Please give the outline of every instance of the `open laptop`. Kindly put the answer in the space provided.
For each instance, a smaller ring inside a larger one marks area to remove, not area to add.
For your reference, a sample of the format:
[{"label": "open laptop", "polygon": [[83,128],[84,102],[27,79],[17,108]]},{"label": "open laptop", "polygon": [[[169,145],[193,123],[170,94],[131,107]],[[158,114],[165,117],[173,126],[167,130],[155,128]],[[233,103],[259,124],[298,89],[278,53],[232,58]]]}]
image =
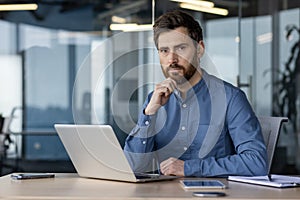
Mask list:
[{"label": "open laptop", "polygon": [[107,125],[85,125],[63,124],[55,124],[54,126],[70,158],[77,172],[81,177],[105,179],[132,182],[143,182],[165,180],[179,178],[175,176],[168,176],[153,174],[145,174],[137,176],[132,170],[126,157],[111,126]]}]

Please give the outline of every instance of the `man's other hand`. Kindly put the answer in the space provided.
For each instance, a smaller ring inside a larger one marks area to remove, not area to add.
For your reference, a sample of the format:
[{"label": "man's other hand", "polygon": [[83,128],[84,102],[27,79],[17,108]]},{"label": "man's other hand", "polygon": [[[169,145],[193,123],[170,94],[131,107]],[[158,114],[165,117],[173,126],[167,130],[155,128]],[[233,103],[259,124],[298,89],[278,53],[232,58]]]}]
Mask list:
[{"label": "man's other hand", "polygon": [[162,162],[161,161],[160,167],[161,173],[165,175],[169,175],[184,176],[184,161],[178,159],[173,157],[172,157],[168,159]]}]

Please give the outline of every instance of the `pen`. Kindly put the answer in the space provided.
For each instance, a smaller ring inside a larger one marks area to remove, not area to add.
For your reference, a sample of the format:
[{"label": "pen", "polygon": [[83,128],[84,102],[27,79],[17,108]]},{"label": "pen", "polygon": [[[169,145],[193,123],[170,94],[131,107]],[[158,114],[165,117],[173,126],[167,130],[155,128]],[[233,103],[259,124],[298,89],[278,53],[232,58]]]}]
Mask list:
[{"label": "pen", "polygon": [[153,161],[152,166],[153,167],[152,172],[158,175],[161,175],[160,170],[160,165],[157,159],[153,158],[152,161]]},{"label": "pen", "polygon": [[160,166],[160,164],[157,160],[156,164],[157,162],[157,166],[158,174],[161,175]]},{"label": "pen", "polygon": [[272,181],[272,175],[270,174],[267,175],[269,181]]}]

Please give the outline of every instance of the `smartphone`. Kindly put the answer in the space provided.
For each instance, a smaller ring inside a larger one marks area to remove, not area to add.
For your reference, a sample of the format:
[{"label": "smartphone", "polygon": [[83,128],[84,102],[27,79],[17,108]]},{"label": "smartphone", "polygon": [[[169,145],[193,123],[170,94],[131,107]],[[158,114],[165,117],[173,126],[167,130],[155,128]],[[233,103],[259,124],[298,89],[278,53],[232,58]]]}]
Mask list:
[{"label": "smartphone", "polygon": [[54,178],[55,176],[55,174],[53,173],[13,173],[12,175],[11,173],[11,178],[16,180],[31,179],[48,178]]},{"label": "smartphone", "polygon": [[216,180],[181,180],[180,182],[184,189],[222,189],[227,187],[220,181]]},{"label": "smartphone", "polygon": [[193,196],[200,197],[218,197],[225,196],[227,195],[223,192],[195,192],[194,191]]}]

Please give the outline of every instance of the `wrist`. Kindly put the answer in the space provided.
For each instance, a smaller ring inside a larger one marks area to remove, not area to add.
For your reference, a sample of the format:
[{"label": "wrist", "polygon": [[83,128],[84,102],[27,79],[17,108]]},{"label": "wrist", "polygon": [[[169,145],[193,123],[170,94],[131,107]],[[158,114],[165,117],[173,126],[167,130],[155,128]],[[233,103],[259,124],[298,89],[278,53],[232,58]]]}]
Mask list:
[{"label": "wrist", "polygon": [[153,115],[157,112],[152,110],[151,110],[147,108],[144,110],[144,114],[147,115]]},{"label": "wrist", "polygon": [[149,106],[149,105],[145,108],[144,113],[146,115],[152,115],[156,114],[157,110],[162,106],[152,107]]}]

